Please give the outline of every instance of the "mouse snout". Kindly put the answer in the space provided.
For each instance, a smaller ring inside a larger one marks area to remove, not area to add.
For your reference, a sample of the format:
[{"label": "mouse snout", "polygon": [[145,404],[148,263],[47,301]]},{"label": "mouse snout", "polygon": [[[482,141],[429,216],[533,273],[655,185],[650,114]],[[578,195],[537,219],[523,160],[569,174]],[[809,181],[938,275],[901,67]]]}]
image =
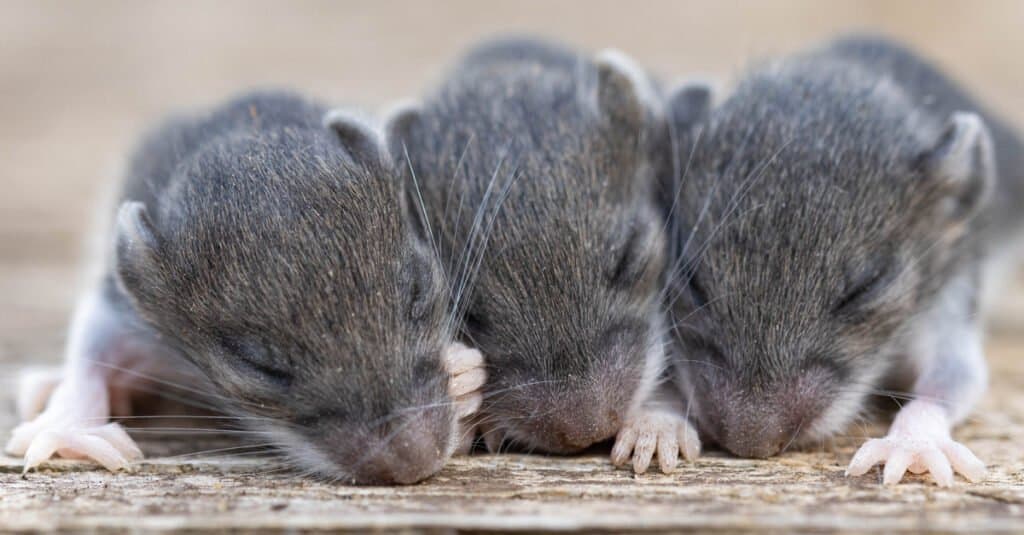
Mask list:
[{"label": "mouse snout", "polygon": [[[429,427],[425,421],[410,421],[398,425],[381,437],[369,438],[348,448],[336,450],[332,456],[343,472],[347,473],[352,481],[358,484],[379,485],[416,483],[438,472],[443,466],[449,454],[448,437]],[[336,438],[337,442],[350,442],[355,438],[350,435]]]},{"label": "mouse snout", "polygon": [[720,373],[702,376],[711,378],[696,383],[699,402],[698,420],[701,430],[709,439],[737,456],[748,458],[767,458],[784,452],[791,447],[798,446],[812,433],[829,406],[840,383],[834,371],[830,367],[799,362],[794,367],[768,370],[755,366],[759,361],[749,361],[747,370],[734,373]]},{"label": "mouse snout", "polygon": [[773,456],[783,451],[790,442],[795,439],[799,431],[798,426],[788,424],[784,419],[774,415],[768,415],[750,413],[722,422],[719,434],[719,444],[735,455],[746,458],[765,458]]},{"label": "mouse snout", "polygon": [[581,403],[565,410],[552,413],[542,419],[541,424],[542,432],[548,436],[548,441],[553,443],[552,451],[566,453],[572,453],[586,448],[596,443],[612,438],[621,426],[622,416],[618,410],[598,405]]},{"label": "mouse snout", "polygon": [[803,431],[810,429],[821,408],[821,394],[815,389],[807,391],[790,386],[774,389],[774,393],[764,395],[765,389],[759,389],[763,395],[756,395],[748,391],[747,395],[719,397],[717,405],[719,417],[709,421],[710,433],[721,446],[737,456],[748,458],[767,458],[781,453],[794,444],[799,443]]}]

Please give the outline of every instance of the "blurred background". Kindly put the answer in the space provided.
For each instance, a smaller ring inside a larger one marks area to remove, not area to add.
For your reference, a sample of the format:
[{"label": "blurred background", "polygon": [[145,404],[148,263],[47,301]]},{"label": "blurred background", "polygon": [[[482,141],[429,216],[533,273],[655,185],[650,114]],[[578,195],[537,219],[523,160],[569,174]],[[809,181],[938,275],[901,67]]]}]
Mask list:
[{"label": "blurred background", "polygon": [[[292,2],[97,1],[69,2],[0,0],[0,361],[59,360],[65,322],[78,283],[77,270],[96,200],[140,130],[169,111],[210,105],[239,90],[255,86],[290,86],[328,101],[379,111],[396,99],[417,95],[436,79],[442,67],[472,41],[497,33],[524,32],[555,37],[588,50],[619,47],[666,80],[697,76],[727,81],[751,60],[794,50],[848,30],[882,32],[906,41],[939,63],[992,107],[1024,126],[1024,1],[642,1],[398,1]],[[1024,317],[1024,298],[1005,300],[996,322]]]}]

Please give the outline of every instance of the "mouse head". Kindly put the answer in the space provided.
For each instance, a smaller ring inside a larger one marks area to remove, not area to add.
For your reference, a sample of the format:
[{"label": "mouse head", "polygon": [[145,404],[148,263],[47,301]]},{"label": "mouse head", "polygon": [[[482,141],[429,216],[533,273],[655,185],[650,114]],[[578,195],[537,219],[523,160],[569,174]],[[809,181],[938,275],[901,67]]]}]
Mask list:
[{"label": "mouse head", "polygon": [[142,315],[209,377],[226,409],[243,417],[238,422],[263,433],[299,471],[333,480],[360,483],[411,483],[436,472],[453,449],[455,418],[447,396],[448,379],[439,356],[447,341],[445,312],[446,294],[439,263],[413,225],[398,182],[378,146],[376,133],[345,116],[334,116],[329,129],[272,129],[224,137],[208,144],[176,169],[180,175],[155,207],[128,201],[119,210],[116,248],[118,277]]},{"label": "mouse head", "polygon": [[[444,177],[484,177],[480,179],[444,179],[439,198],[426,201],[444,215],[434,223],[442,244],[456,244],[442,253],[457,281],[456,306],[464,315],[464,336],[487,356],[488,375],[483,412],[484,436],[489,447],[495,450],[505,439],[525,448],[568,453],[612,437],[637,398],[653,384],[663,360],[661,317],[656,306],[664,260],[662,225],[653,204],[653,177],[646,153],[653,114],[641,97],[637,70],[618,54],[605,53],[594,63],[582,60],[583,82],[575,69],[524,76],[521,70],[492,66],[461,75],[460,85],[422,110],[407,109],[394,115],[390,129],[403,144],[391,152],[409,154],[408,166],[422,177],[425,169]],[[456,209],[463,198],[484,199],[479,207]],[[441,145],[431,144],[438,130],[450,139]]]},{"label": "mouse head", "polygon": [[866,86],[862,77],[832,72],[832,83],[811,83],[814,78],[782,70],[750,78],[706,119],[689,123],[681,118],[709,116],[687,107],[709,100],[693,97],[703,90],[691,87],[678,91],[672,101],[675,131],[683,133],[676,149],[690,165],[681,180],[675,219],[682,241],[673,244],[669,297],[679,349],[680,373],[702,432],[738,456],[759,457],[774,455],[788,446],[820,440],[844,429],[861,412],[868,394],[878,388],[896,343],[914,320],[926,312],[966,255],[963,232],[970,217],[984,205],[994,174],[991,141],[978,115],[960,112],[939,123],[917,114],[902,94],[884,84]]}]

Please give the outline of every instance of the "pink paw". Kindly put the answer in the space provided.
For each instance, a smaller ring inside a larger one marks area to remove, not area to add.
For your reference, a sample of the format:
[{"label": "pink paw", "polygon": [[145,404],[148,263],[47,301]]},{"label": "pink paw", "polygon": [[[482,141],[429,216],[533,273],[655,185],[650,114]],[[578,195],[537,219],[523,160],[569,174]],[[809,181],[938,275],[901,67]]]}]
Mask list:
[{"label": "pink paw", "polygon": [[697,432],[686,418],[670,410],[660,409],[644,409],[629,419],[617,435],[611,456],[612,463],[616,466],[623,466],[629,459],[632,452],[632,463],[635,474],[645,473],[656,451],[660,469],[667,474],[673,472],[677,464],[680,450],[686,460],[693,461],[699,456],[701,445]]},{"label": "pink paw", "polygon": [[444,363],[446,371],[450,374],[448,392],[454,403],[457,417],[459,418],[455,450],[455,454],[466,454],[471,450],[476,434],[476,424],[470,417],[479,410],[482,403],[482,388],[487,378],[482,354],[477,350],[468,347],[463,344],[456,342],[447,347],[444,353]]},{"label": "pink paw", "polygon": [[944,409],[936,405],[916,399],[904,407],[897,416],[886,438],[872,439],[865,443],[854,456],[846,472],[848,476],[861,476],[878,463],[884,463],[883,481],[887,486],[899,483],[906,471],[916,474],[930,472],[938,486],[948,487],[954,484],[954,470],[973,482],[981,481],[986,472],[985,464],[966,447],[951,439]]},{"label": "pink paw", "polygon": [[[31,420],[21,424],[12,431],[12,436],[4,449],[7,453],[25,458],[24,472],[30,470],[56,454],[62,457],[76,459],[92,459],[112,471],[126,468],[130,462],[143,458],[140,450],[119,424],[109,422],[109,403],[106,382],[94,376],[85,376],[76,381],[64,381],[55,388],[44,411]],[[32,399],[19,400],[19,406],[30,407],[39,395],[39,388],[25,388],[20,392]]]},{"label": "pink paw", "polygon": [[451,375],[448,391],[456,406],[456,412],[459,418],[464,418],[472,415],[478,410],[482,403],[482,395],[481,390],[487,378],[482,355],[478,350],[470,348],[460,343],[456,342],[446,348],[444,355],[444,364],[447,371]]},{"label": "pink paw", "polygon": [[127,468],[130,462],[143,458],[142,452],[118,423],[109,423],[98,426],[77,426],[72,422],[46,422],[37,420],[19,425],[14,431],[13,435],[6,448],[7,453],[25,457],[24,472],[29,471],[56,454],[65,458],[94,460],[110,471],[115,471]]}]

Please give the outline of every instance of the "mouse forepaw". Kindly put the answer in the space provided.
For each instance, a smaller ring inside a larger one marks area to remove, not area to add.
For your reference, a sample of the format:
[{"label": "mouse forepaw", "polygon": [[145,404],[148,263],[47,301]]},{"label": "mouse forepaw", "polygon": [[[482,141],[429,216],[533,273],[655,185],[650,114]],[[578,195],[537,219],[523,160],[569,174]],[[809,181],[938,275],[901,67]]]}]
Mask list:
[{"label": "mouse forepaw", "polygon": [[901,411],[886,437],[868,440],[854,456],[846,472],[848,476],[861,476],[878,463],[884,464],[883,484],[891,485],[899,483],[907,471],[915,474],[930,473],[938,486],[948,487],[954,484],[954,472],[973,482],[981,481],[986,472],[985,464],[966,447],[951,438],[944,418],[936,417],[934,407],[913,406],[913,401]]},{"label": "mouse forepaw", "polygon": [[477,412],[482,404],[482,389],[487,377],[482,354],[477,350],[456,342],[448,346],[444,352],[444,366],[450,376],[448,392],[456,407],[456,411],[459,418],[465,418]]},{"label": "mouse forepaw", "polygon": [[672,411],[660,410],[641,410],[634,416],[629,418],[618,434],[611,455],[611,461],[616,466],[623,466],[631,457],[634,472],[640,474],[645,473],[655,455],[657,455],[658,464],[663,473],[672,473],[676,468],[680,452],[686,460],[693,461],[699,456],[701,445],[696,430],[686,418]]},{"label": "mouse forepaw", "polygon": [[94,460],[112,471],[126,468],[130,462],[142,458],[142,453],[120,425],[109,422],[109,406],[105,381],[92,377],[82,377],[77,381],[71,382],[65,381],[56,387],[44,411],[31,420],[21,424],[14,429],[5,449],[7,453],[24,457],[26,472],[55,455],[66,458]]}]

